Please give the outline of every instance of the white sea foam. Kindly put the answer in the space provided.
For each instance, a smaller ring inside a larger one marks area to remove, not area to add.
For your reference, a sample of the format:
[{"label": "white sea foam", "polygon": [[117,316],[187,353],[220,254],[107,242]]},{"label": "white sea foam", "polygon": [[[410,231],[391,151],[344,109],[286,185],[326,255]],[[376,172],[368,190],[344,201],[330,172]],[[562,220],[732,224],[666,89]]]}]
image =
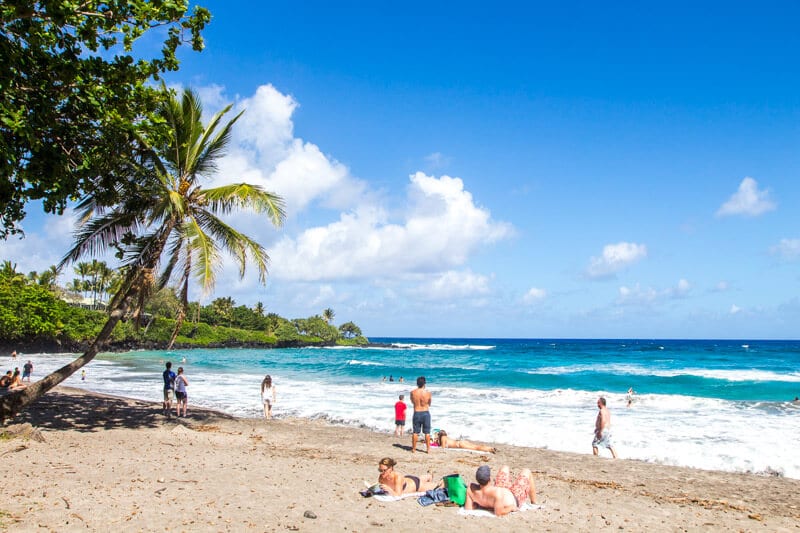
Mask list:
[{"label": "white sea foam", "polygon": [[[800,457],[789,443],[800,442],[800,407],[789,402],[743,402],[675,395],[641,394],[629,409],[623,393],[566,389],[550,390],[445,386],[431,384],[433,425],[468,439],[590,454],[597,395],[605,395],[612,413],[613,440],[619,456],[666,464],[739,472],[775,472],[800,480]],[[387,432],[393,431],[393,405],[399,394],[409,394],[413,383],[371,381],[362,383],[342,382],[317,376],[272,374],[277,390],[276,415],[326,419],[334,423],[365,427]],[[190,356],[186,367],[190,405],[217,409],[237,416],[258,417],[261,413],[259,390],[261,374],[226,371],[206,365],[193,366]],[[64,384],[99,392],[161,402],[163,356],[111,360],[97,359],[85,367],[87,379],[82,381],[79,371]],[[71,361],[72,356],[24,355],[34,360],[34,380]]]},{"label": "white sea foam", "polygon": [[348,365],[352,365],[373,366],[387,366],[382,363],[369,361],[363,361],[352,359],[347,362]]},{"label": "white sea foam", "polygon": [[494,350],[497,346],[489,345],[469,345],[431,344],[401,343],[392,343],[392,346],[408,350],[439,350],[443,351],[466,350],[473,350],[477,351]]},{"label": "white sea foam", "polygon": [[[781,373],[761,370],[737,370],[715,369],[686,368],[668,369],[657,369],[630,364],[614,364],[603,366],[602,371],[611,374],[638,376],[674,377],[687,376],[716,379],[735,382],[746,381],[763,381],[800,382],[800,372]],[[552,375],[575,374],[583,372],[598,372],[597,366],[588,364],[584,365],[541,367],[537,369],[527,370],[526,373],[534,375]]]}]

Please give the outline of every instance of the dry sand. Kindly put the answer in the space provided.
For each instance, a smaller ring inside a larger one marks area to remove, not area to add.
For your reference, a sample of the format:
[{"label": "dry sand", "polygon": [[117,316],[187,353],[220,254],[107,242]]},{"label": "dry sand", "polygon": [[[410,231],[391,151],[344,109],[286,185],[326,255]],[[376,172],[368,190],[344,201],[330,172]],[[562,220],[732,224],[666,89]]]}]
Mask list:
[{"label": "dry sand", "polygon": [[[19,434],[0,440],[0,450],[6,474],[0,495],[0,528],[10,531],[416,531],[422,528],[432,531],[727,531],[800,532],[800,480],[697,470],[503,445],[495,456],[440,450],[430,454],[410,453],[410,436],[399,440],[388,434],[306,420],[238,419],[208,411],[190,410],[189,418],[169,420],[161,414],[160,404],[96,395],[61,387],[50,393],[5,428]],[[514,470],[528,467],[535,473],[540,509],[514,513],[503,518],[463,516],[453,507],[421,506],[412,498],[386,504],[357,494],[366,481],[376,482],[378,461],[385,456],[396,458],[400,472],[418,475],[430,471],[437,476],[458,472],[471,481],[477,466],[488,463],[494,470],[507,463]]]}]

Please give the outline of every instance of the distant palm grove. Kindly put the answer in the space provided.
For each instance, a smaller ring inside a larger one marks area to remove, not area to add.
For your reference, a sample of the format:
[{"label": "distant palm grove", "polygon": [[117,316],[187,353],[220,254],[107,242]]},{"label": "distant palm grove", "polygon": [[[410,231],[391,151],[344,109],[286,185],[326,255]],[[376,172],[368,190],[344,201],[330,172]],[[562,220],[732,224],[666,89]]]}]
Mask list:
[{"label": "distant palm grove", "polygon": [[[110,295],[118,289],[122,276],[104,262],[95,260],[78,263],[73,267],[74,277],[61,285],[58,278],[67,278],[69,273],[60,273],[55,266],[41,272],[20,273],[11,261],[0,262],[0,342],[10,348],[16,345],[77,351],[94,339],[108,318],[105,309]],[[191,301],[175,341],[177,347],[229,346],[292,346],[338,344],[357,345],[369,343],[357,325],[348,321],[336,327],[333,322],[336,313],[330,308],[322,310],[321,314],[305,318],[287,319],[269,311],[261,301],[250,307],[236,304],[231,297],[220,297],[205,305]],[[110,349],[126,349],[136,347],[165,348],[169,343],[182,305],[173,288],[164,288],[150,298],[138,322],[132,319],[118,322],[110,337]]]}]

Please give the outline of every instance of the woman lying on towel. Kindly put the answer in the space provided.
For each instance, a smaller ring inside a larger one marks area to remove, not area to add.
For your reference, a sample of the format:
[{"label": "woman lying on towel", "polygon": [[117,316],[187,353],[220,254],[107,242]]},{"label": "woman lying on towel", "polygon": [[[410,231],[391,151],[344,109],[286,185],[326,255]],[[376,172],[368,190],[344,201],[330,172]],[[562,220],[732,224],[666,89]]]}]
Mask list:
[{"label": "woman lying on towel", "polygon": [[438,484],[433,482],[431,473],[421,477],[410,475],[404,475],[394,469],[396,461],[387,457],[380,460],[378,468],[379,472],[378,482],[382,488],[392,495],[397,496],[410,493],[423,492],[436,488]]},{"label": "woman lying on towel", "polygon": [[462,439],[457,440],[449,437],[445,430],[439,430],[436,439],[438,446],[443,448],[460,449],[479,451],[492,453],[496,453],[497,449],[491,446],[478,444]]}]

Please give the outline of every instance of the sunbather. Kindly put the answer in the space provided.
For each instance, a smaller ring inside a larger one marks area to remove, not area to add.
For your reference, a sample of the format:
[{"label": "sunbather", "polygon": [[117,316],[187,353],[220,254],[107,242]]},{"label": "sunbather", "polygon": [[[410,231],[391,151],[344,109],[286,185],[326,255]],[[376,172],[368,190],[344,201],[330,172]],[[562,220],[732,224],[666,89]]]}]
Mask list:
[{"label": "sunbather", "polygon": [[535,486],[532,474],[529,469],[522,470],[516,479],[512,481],[509,466],[503,466],[498,473],[493,484],[491,482],[491,472],[488,465],[481,465],[476,472],[476,483],[471,483],[467,490],[465,505],[465,510],[486,509],[494,512],[498,517],[517,510],[523,505],[529,502],[533,505],[536,497]]},{"label": "sunbather", "polygon": [[378,468],[380,473],[378,479],[379,486],[393,496],[398,496],[405,494],[419,492],[424,492],[436,488],[439,484],[432,481],[432,475],[428,474],[420,477],[411,475],[404,475],[393,468],[397,463],[392,459],[387,457],[380,460]]},{"label": "sunbather", "polygon": [[436,436],[436,440],[439,446],[443,448],[460,449],[480,451],[492,453],[496,453],[497,449],[491,446],[478,444],[472,442],[464,439],[456,439],[450,438],[444,430],[440,430]]}]

